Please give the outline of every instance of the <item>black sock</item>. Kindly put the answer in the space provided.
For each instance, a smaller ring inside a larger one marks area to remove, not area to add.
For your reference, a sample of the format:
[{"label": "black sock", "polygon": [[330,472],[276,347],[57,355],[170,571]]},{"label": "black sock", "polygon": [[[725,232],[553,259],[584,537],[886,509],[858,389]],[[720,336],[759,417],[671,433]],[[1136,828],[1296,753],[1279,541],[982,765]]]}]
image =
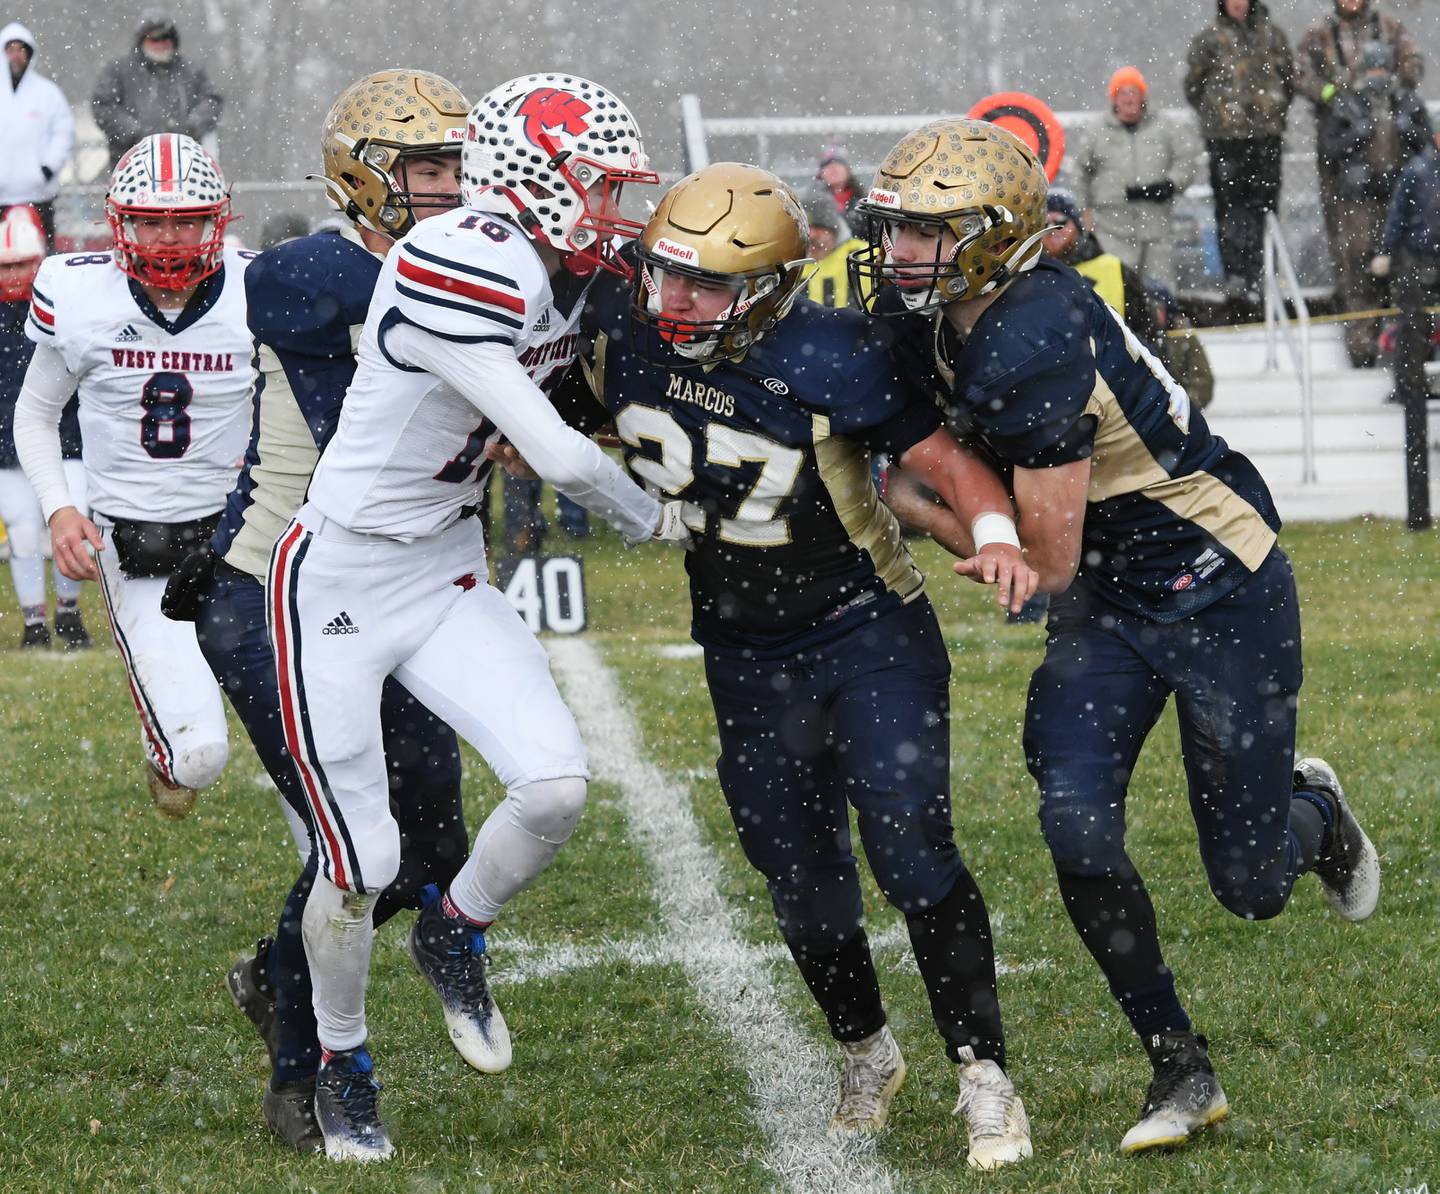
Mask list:
[{"label": "black sock", "polygon": [[862,928],[847,942],[834,951],[822,953],[787,943],[803,978],[826,1018],[832,1035],[838,1041],[853,1043],[873,1034],[885,1025],[886,1018],[866,934]]},{"label": "black sock", "polygon": [[987,908],[971,873],[964,869],[946,897],[926,911],[906,916],[913,951],[927,990],[935,1023],[946,1043],[948,1057],[957,1062],[960,1047],[971,1046],[977,1059],[992,1059],[1003,1069],[1005,1065],[1005,1048],[996,985],[994,950]]},{"label": "black sock", "polygon": [[1296,867],[1297,876],[1310,871],[1329,845],[1333,823],[1333,808],[1325,798],[1306,790],[1296,790],[1290,808],[1290,828],[1298,847]]},{"label": "black sock", "polygon": [[318,1031],[314,1015],[312,983],[304,948],[302,928],[303,912],[315,875],[315,864],[312,858],[292,889],[284,907],[266,963],[268,984],[275,989],[278,1047],[272,1085],[312,1077],[317,1072],[320,1062]]},{"label": "black sock", "polygon": [[1173,977],[1162,957],[1153,905],[1140,877],[1131,869],[1129,877],[1057,874],[1063,900],[1077,932],[1103,972],[1114,995],[1138,1035],[1143,1039],[1157,1033],[1191,1030],[1191,1023],[1176,995]]}]

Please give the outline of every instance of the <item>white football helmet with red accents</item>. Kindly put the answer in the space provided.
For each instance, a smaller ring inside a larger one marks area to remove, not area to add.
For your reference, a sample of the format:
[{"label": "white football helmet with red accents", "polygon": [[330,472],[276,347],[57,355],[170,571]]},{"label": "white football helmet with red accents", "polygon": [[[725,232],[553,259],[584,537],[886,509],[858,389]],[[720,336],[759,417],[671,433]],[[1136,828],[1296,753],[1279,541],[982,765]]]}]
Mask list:
[{"label": "white football helmet with red accents", "polygon": [[547,72],[514,79],[484,95],[469,113],[462,157],[462,187],[466,206],[509,216],[531,237],[556,249],[569,270],[584,277],[599,266],[628,277],[629,269],[614,254],[613,238],[633,239],[643,230],[643,223],[620,218],[618,204],[624,182],[657,184],[637,126],[627,107],[604,87],[574,75]]},{"label": "white football helmet with red accents", "polygon": [[46,254],[46,243],[38,213],[30,205],[17,205],[6,210],[0,222],[0,302],[29,301],[35,277]]},{"label": "white football helmet with red accents", "polygon": [[[224,230],[231,218],[229,189],[215,159],[193,139],[183,134],[165,133],[148,135],[125,153],[114,170],[104,206],[114,237],[115,261],[126,274],[144,283],[167,289],[187,289],[217,271],[222,263]],[[206,221],[199,244],[142,243],[136,238],[135,219],[167,216],[185,217],[202,216]]]}]

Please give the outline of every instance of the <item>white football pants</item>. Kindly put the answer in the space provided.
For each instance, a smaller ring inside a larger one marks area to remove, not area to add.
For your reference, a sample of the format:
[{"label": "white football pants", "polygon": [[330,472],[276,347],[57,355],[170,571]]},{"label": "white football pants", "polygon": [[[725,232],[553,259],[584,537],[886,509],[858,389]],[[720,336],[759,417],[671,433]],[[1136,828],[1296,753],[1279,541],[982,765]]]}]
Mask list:
[{"label": "white football pants", "polygon": [[167,577],[128,578],[121,573],[112,540],[112,527],[97,522],[105,547],[96,557],[101,575],[100,585],[115,642],[122,658],[141,725],[141,737],[148,759],[169,782],[188,788],[202,789],[219,779],[228,755],[227,726],[221,691],[197,644],[194,624],[167,619],[159,608]]},{"label": "white football pants", "polygon": [[329,1049],[352,1048],[365,1040],[363,997],[369,958],[373,897],[392,881],[399,867],[399,832],[391,810],[380,726],[380,687],[391,674],[483,756],[508,792],[477,835],[476,848],[450,892],[463,911],[485,921],[544,870],[579,820],[588,768],[578,728],[555,687],[545,651],[499,591],[487,583],[483,536],[477,520],[462,520],[438,535],[411,543],[348,532],[307,504],[280,537],[272,553],[267,604],[286,738],[315,823],[321,872],[305,916],[305,936],[321,1042]]},{"label": "white football pants", "polygon": [[[47,531],[38,499],[23,471],[16,468],[0,468],[0,521],[4,521],[11,552],[10,565],[18,601],[23,609],[45,605],[44,550]],[[64,473],[74,503],[81,512],[86,512],[86,488],[83,461],[75,459],[64,461]],[[64,576],[57,567],[53,569],[57,599],[78,600],[82,583]]]}]

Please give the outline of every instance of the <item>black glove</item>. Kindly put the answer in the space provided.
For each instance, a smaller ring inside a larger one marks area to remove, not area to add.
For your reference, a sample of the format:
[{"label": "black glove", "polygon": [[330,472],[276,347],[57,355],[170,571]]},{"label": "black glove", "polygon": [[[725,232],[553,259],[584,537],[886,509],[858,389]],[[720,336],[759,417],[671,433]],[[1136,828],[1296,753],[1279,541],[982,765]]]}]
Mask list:
[{"label": "black glove", "polygon": [[1145,184],[1134,184],[1126,188],[1126,196],[1127,200],[1160,203],[1169,202],[1174,196],[1177,189],[1175,183],[1168,179],[1163,179],[1156,182]]},{"label": "black glove", "polygon": [[48,166],[41,165],[40,168],[42,174],[45,182],[47,183],[51,181],[54,175],[54,171]]},{"label": "black glove", "polygon": [[207,543],[186,555],[169,578],[161,599],[161,610],[166,617],[176,621],[195,622],[213,581],[218,558],[211,545]]}]

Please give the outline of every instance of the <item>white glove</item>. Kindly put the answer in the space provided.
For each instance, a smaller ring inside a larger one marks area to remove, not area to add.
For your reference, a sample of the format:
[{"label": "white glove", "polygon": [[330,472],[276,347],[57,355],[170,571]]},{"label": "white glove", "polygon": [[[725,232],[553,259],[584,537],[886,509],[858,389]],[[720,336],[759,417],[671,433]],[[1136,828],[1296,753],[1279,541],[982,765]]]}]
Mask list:
[{"label": "white glove", "polygon": [[651,541],[673,541],[686,550],[694,548],[694,541],[691,529],[686,522],[686,511],[690,508],[688,503],[678,500],[671,500],[662,503],[660,517],[656,527],[648,538],[634,538],[626,537],[626,547],[634,547],[641,543]]},{"label": "white glove", "polygon": [[1369,268],[1371,273],[1378,278],[1385,278],[1389,276],[1391,271],[1391,257],[1387,254],[1380,254],[1372,258]]}]

